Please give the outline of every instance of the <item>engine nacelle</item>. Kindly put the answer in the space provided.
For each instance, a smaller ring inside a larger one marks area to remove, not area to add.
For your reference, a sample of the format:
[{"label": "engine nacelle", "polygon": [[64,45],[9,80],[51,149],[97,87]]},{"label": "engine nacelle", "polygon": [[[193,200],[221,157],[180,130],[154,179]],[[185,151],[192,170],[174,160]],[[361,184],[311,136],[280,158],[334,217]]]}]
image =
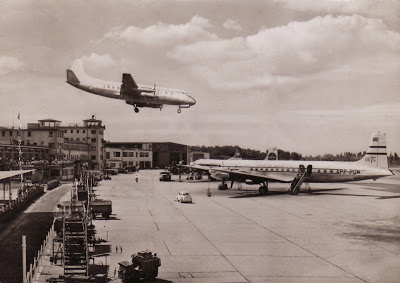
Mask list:
[{"label": "engine nacelle", "polygon": [[249,179],[246,179],[245,182],[245,184],[251,185],[255,185],[259,183],[255,183],[253,180]]},{"label": "engine nacelle", "polygon": [[229,174],[227,173],[213,170],[209,170],[210,176],[212,178],[216,180],[228,180],[229,178]]}]

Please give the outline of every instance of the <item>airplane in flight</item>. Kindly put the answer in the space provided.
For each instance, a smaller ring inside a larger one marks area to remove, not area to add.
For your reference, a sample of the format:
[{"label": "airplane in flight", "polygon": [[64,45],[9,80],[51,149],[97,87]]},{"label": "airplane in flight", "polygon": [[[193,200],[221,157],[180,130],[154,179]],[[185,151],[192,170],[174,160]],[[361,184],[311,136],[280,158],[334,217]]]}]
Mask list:
[{"label": "airplane in flight", "polygon": [[120,99],[133,106],[136,113],[139,113],[139,107],[159,108],[161,110],[164,105],[178,105],[178,113],[181,113],[181,108],[188,108],[196,103],[195,99],[189,95],[186,91],[177,89],[157,87],[138,85],[136,83],[130,74],[124,73],[122,77],[122,84],[117,82],[110,82],[104,81],[87,76],[83,68],[82,62],[77,61],[71,69],[66,69],[67,77],[67,83],[77,88],[97,95],[115,99]]},{"label": "airplane in flight", "polygon": [[263,160],[230,160],[200,159],[190,163],[187,167],[199,170],[207,171],[211,170],[229,174],[229,179],[233,181],[245,182],[249,184],[260,184],[259,192],[262,196],[268,193],[268,182],[290,183],[289,192],[297,195],[303,182],[310,183],[330,183],[355,181],[371,179],[375,180],[379,178],[394,175],[388,168],[388,164],[386,144],[386,134],[378,132],[373,134],[366,154],[361,160],[353,162],[327,161],[311,161]]}]

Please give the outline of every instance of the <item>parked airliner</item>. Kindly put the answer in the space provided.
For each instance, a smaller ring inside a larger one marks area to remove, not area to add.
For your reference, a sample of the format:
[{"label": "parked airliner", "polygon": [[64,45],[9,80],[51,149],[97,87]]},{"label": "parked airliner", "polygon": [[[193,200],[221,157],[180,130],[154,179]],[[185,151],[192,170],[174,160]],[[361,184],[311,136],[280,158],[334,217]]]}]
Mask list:
[{"label": "parked airliner", "polygon": [[356,181],[370,179],[375,180],[382,177],[394,175],[388,168],[388,163],[386,145],[386,134],[377,132],[373,134],[366,154],[361,160],[353,162],[323,161],[302,161],[266,160],[228,160],[200,159],[191,163],[188,167],[195,169],[206,171],[210,170],[228,173],[230,180],[246,182],[250,182],[261,185],[259,189],[260,194],[266,194],[268,191],[268,183],[272,182],[291,183],[290,192],[297,194],[303,182],[312,183],[330,183]]},{"label": "parked airliner", "polygon": [[71,69],[67,69],[67,83],[77,88],[97,95],[115,99],[125,100],[127,104],[133,105],[136,113],[139,113],[139,107],[146,107],[162,109],[163,105],[178,105],[178,113],[181,113],[181,108],[188,108],[196,103],[195,99],[189,95],[186,91],[177,89],[137,85],[136,83],[130,74],[124,73],[122,77],[122,84],[117,82],[110,82],[104,81],[87,76],[83,69],[82,61],[76,61]]}]

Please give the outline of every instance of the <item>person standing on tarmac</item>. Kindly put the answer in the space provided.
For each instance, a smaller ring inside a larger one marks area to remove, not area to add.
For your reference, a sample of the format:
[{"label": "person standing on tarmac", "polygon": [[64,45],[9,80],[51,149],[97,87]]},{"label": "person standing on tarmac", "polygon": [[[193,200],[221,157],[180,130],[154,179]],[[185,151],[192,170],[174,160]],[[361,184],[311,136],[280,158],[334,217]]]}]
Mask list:
[{"label": "person standing on tarmac", "polygon": [[138,182],[138,173],[136,171],[135,176],[135,180],[137,184]]}]

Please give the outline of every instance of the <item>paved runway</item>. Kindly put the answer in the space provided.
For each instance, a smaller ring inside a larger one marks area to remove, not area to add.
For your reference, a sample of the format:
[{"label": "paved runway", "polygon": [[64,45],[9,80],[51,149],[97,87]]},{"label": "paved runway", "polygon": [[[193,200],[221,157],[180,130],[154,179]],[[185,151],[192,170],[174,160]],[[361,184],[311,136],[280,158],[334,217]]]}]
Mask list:
[{"label": "paved runway", "polygon": [[[141,250],[148,249],[158,254],[162,261],[157,282],[165,280],[177,282],[398,282],[400,275],[400,178],[395,176],[384,179],[380,182],[371,181],[351,184],[312,184],[313,194],[283,195],[284,184],[270,184],[270,195],[258,196],[258,186],[244,186],[242,190],[218,191],[216,182],[177,181],[177,175],[174,182],[158,182],[158,171],[140,171],[138,184],[134,182],[132,174],[121,174],[108,181],[102,181],[97,190],[98,197],[112,200],[114,219],[94,221],[100,237],[111,240],[112,250],[111,256],[96,258],[95,262],[110,265],[109,276],[113,278],[119,261],[130,260],[130,255]],[[174,201],[178,192],[184,190],[190,192],[193,198],[193,204],[182,204]],[[207,187],[212,188],[212,197],[207,197]]]}]

